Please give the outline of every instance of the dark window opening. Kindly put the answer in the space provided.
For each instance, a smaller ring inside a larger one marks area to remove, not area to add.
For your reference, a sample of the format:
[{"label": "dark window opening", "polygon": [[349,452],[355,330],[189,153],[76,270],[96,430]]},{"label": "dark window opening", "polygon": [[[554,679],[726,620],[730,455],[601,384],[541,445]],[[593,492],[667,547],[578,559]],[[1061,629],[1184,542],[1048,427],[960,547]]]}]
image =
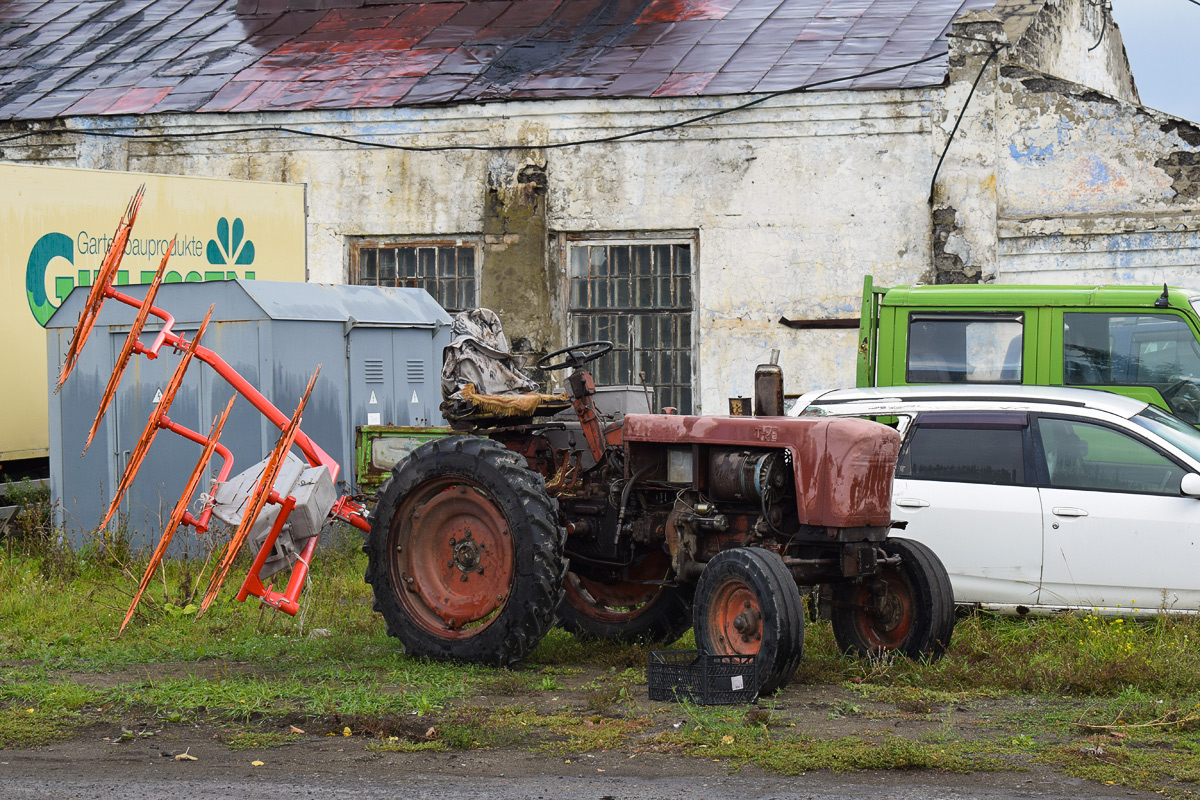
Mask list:
[{"label": "dark window opening", "polygon": [[355,246],[351,269],[350,283],[362,285],[416,288],[424,289],[450,314],[476,307],[476,251],[474,246],[431,244],[363,244]]},{"label": "dark window opening", "polygon": [[569,317],[572,343],[600,340],[613,341],[615,351],[590,365],[598,385],[647,385],[653,388],[655,409],[672,406],[684,414],[692,413],[694,403],[692,383],[692,253],[690,243],[572,243],[569,247],[570,271]]}]

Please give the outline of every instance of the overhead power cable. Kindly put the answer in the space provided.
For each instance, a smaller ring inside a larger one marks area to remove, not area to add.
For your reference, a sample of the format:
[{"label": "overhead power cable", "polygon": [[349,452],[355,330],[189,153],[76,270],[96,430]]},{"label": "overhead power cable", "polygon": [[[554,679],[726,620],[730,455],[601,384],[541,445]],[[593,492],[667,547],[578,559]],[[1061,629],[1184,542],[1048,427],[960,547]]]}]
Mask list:
[{"label": "overhead power cable", "polygon": [[[530,149],[531,145],[442,145],[422,146],[370,141],[352,137],[281,126],[253,126],[209,131],[138,134],[93,129],[81,130],[62,127],[27,132],[0,139],[0,145],[32,137],[59,134],[71,134],[143,141],[154,141],[213,138],[241,134],[277,133],[335,141],[363,147],[418,152],[474,151],[492,152],[519,149]],[[615,135],[537,145],[535,149],[558,149],[587,145],[611,143],[644,135],[668,131],[694,125],[756,106],[778,97],[870,77],[901,69],[906,69],[945,57],[949,51],[944,51],[922,58],[853,75],[827,79],[765,94],[734,106],[705,113],[676,122],[642,128]]]}]

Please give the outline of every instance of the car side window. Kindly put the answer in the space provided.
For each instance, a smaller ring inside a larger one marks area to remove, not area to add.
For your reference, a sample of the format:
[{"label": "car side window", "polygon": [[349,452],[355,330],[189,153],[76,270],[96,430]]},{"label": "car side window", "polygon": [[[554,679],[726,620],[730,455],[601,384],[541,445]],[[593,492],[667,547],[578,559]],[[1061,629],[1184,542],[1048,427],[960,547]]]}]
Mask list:
[{"label": "car side window", "polygon": [[1081,420],[1043,417],[1037,422],[1040,442],[1050,487],[1059,488],[1161,494],[1178,496],[1185,469],[1147,444],[1121,431]]},{"label": "car side window", "polygon": [[898,460],[896,477],[901,479],[946,481],[1000,485],[1022,485],[1026,483],[1025,431],[1024,414],[1004,415],[991,420],[986,415],[945,413],[919,415],[915,427],[906,438]]}]

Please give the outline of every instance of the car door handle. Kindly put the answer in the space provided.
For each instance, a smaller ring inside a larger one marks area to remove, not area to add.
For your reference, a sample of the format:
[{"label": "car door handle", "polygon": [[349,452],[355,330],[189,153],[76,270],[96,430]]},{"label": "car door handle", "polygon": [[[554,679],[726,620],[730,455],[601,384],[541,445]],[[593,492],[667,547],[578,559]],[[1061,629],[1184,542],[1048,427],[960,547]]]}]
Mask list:
[{"label": "car door handle", "polygon": [[916,508],[927,507],[930,505],[928,501],[912,498],[899,498],[894,501],[897,506],[908,508]]},{"label": "car door handle", "polygon": [[1083,517],[1088,515],[1087,511],[1083,509],[1074,507],[1052,507],[1052,513],[1058,516],[1067,517]]}]

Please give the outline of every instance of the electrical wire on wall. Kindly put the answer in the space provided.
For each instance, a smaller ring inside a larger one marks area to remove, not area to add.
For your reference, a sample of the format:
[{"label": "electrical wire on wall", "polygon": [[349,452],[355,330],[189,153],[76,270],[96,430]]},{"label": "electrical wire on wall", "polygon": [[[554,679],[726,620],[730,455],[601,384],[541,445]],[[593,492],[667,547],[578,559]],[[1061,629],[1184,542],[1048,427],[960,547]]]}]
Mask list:
[{"label": "electrical wire on wall", "polygon": [[1107,22],[1112,10],[1111,0],[1089,0],[1089,4],[1095,8],[1099,8],[1102,20],[1102,25],[1099,37],[1094,45],[1088,48],[1088,52],[1092,52],[1103,42],[1105,34],[1107,30]]},{"label": "electrical wire on wall", "polygon": [[972,85],[968,95],[952,129],[942,153],[935,168],[929,187],[928,203],[932,208],[934,201],[934,192],[937,178],[941,167],[979,84],[988,67],[1004,47],[1010,46],[1006,44],[998,44],[989,41],[993,48],[981,67]]}]

